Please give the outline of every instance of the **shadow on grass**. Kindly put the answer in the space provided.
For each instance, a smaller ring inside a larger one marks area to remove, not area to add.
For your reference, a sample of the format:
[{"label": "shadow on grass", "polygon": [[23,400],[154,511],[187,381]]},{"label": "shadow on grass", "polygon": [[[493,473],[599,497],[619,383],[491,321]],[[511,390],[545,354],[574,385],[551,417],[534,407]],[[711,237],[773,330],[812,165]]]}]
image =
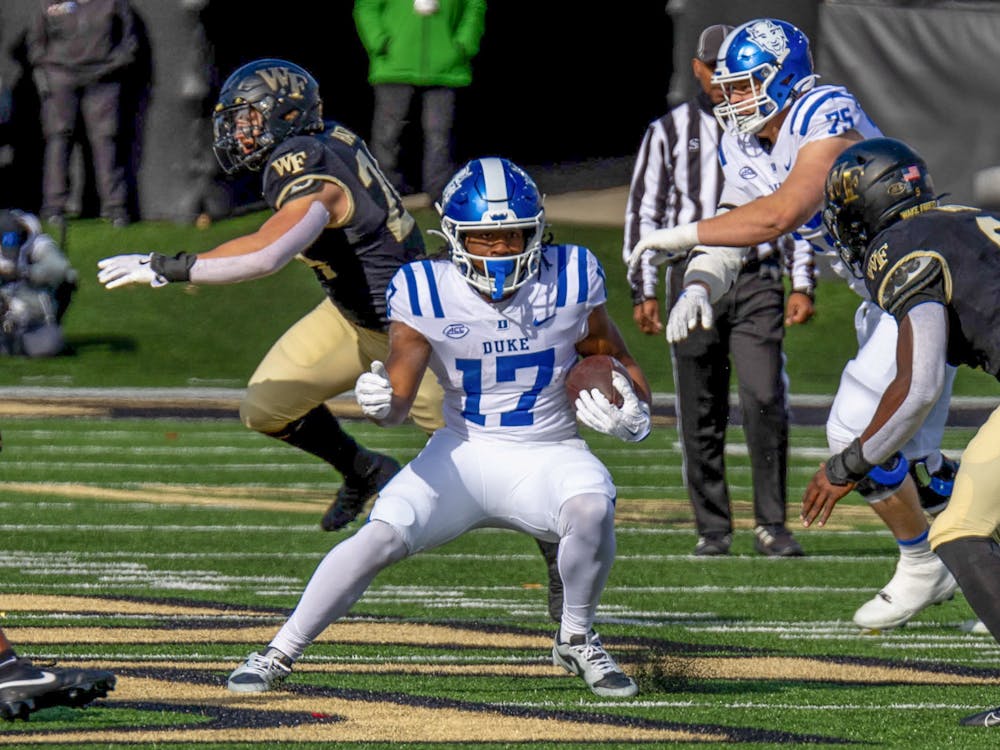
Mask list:
[{"label": "shadow on grass", "polygon": [[134,352],[139,349],[136,341],[133,337],[110,336],[95,336],[71,336],[66,338],[66,347],[60,356],[74,356],[89,351],[104,351],[116,353],[129,352]]}]

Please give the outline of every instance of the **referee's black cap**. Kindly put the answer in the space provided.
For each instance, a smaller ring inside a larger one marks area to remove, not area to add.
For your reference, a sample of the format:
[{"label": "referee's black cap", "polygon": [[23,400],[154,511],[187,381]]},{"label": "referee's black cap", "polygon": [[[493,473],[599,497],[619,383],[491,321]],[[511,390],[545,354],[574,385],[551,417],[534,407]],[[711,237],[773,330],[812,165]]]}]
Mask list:
[{"label": "referee's black cap", "polygon": [[707,64],[715,65],[720,47],[725,38],[733,29],[733,27],[725,24],[718,24],[709,26],[702,31],[699,37],[696,55],[698,59]]}]

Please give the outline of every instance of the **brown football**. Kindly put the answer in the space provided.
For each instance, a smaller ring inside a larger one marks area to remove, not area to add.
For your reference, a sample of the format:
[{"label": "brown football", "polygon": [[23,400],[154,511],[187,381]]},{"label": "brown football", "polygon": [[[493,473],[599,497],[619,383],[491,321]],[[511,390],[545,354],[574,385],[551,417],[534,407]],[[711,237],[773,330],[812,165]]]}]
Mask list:
[{"label": "brown football", "polygon": [[623,364],[615,358],[607,355],[592,355],[581,359],[570,369],[565,382],[567,396],[570,404],[574,404],[580,391],[596,388],[612,403],[620,407],[623,403],[623,398],[613,386],[611,376],[612,372],[616,370],[628,377],[631,383],[631,377]]}]

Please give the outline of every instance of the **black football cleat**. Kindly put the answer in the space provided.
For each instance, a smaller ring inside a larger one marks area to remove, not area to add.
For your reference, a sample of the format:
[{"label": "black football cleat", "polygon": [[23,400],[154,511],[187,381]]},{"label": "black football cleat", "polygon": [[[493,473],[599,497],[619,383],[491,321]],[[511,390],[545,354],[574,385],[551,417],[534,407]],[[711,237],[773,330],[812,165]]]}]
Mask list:
[{"label": "black football cleat", "polygon": [[0,716],[7,720],[21,719],[27,720],[31,712],[54,706],[82,707],[98,698],[103,698],[115,687],[116,677],[111,671],[100,670],[47,667],[36,667],[28,660],[18,658],[0,668]]},{"label": "black football cleat", "polygon": [[353,477],[345,477],[344,482],[337,492],[336,498],[327,510],[321,521],[322,528],[327,531],[339,530],[353,521],[362,510],[366,502],[391,480],[401,469],[399,462],[387,455],[363,451],[370,461],[367,468],[363,473]]},{"label": "black football cleat", "polygon": [[767,526],[759,525],[754,529],[755,537],[755,548],[758,553],[771,557],[799,557],[804,556],[804,551],[792,534],[784,526]]},{"label": "black football cleat", "polygon": [[563,584],[557,565],[558,542],[549,542],[536,539],[537,544],[542,553],[547,565],[548,583],[548,612],[551,620],[557,623],[561,622],[563,603]]},{"label": "black football cleat", "polygon": [[964,718],[959,721],[960,726],[972,726],[989,727],[1000,726],[1000,707],[996,707]]}]

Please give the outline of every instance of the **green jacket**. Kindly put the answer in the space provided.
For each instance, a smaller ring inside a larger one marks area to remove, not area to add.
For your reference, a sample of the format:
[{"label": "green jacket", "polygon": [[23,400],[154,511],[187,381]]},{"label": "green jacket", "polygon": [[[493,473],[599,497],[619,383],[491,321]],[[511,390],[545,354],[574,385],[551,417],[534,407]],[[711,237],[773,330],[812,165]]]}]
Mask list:
[{"label": "green jacket", "polygon": [[485,21],[486,0],[439,0],[440,8],[435,14],[426,16],[415,13],[412,0],[356,0],[353,15],[362,42],[370,58],[369,79],[370,84],[403,83],[414,85],[459,87],[469,85],[472,79],[471,60],[478,52]]}]

